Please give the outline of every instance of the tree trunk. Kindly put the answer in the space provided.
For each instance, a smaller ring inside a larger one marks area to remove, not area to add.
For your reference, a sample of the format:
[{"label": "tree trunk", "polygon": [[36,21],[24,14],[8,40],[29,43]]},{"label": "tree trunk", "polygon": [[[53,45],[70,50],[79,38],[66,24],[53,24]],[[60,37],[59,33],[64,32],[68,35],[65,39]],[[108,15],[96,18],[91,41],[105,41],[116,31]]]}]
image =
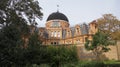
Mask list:
[{"label": "tree trunk", "polygon": [[94,50],[93,52],[95,56],[96,61],[100,61],[101,59],[100,60],[100,55],[99,51],[96,50],[98,49]]}]

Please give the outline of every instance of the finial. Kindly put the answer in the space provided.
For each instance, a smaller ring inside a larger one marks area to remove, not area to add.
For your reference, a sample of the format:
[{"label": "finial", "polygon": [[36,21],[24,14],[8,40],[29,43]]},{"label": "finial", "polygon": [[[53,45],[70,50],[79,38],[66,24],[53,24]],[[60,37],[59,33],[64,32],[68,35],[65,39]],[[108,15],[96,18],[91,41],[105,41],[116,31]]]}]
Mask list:
[{"label": "finial", "polygon": [[59,5],[57,5],[57,12],[59,12]]}]

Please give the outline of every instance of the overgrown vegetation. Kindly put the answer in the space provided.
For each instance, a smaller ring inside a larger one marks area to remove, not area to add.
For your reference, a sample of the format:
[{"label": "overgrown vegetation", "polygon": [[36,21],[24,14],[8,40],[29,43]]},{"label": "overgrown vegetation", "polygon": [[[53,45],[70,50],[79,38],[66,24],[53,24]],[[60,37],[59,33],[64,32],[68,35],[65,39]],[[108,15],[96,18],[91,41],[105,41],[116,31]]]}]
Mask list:
[{"label": "overgrown vegetation", "polygon": [[50,46],[47,48],[49,56],[48,57],[49,60],[48,60],[51,67],[63,67],[61,66],[67,63],[73,63],[78,61],[77,52],[77,50],[75,46],[55,46],[57,47],[53,46]]},{"label": "overgrown vegetation", "polygon": [[45,46],[41,45],[41,41],[38,39],[38,35],[37,33],[31,34],[31,37],[30,35],[29,40],[26,48],[25,48],[21,45],[24,45],[24,41],[22,40],[21,39],[19,35],[20,33],[14,28],[10,26],[11,27],[7,27],[7,29],[1,29],[5,31],[1,32],[1,34],[4,36],[0,36],[1,41],[0,42],[0,59],[1,63],[0,61],[0,66],[13,67],[21,66],[23,67],[28,66],[26,67],[31,67],[36,64],[36,65],[47,64],[51,67],[61,67],[61,65],[68,63],[72,63],[77,61],[77,51],[75,46],[68,46],[70,47],[66,46]]},{"label": "overgrown vegetation", "polygon": [[105,33],[98,31],[94,36],[93,34],[93,38],[92,41],[88,40],[87,40],[85,44],[85,48],[88,50],[91,50],[96,57],[96,60],[100,61],[101,60],[100,56],[105,52],[107,52],[111,49],[107,46],[114,45],[115,43],[115,41],[114,41],[110,39],[109,40],[109,35]]}]

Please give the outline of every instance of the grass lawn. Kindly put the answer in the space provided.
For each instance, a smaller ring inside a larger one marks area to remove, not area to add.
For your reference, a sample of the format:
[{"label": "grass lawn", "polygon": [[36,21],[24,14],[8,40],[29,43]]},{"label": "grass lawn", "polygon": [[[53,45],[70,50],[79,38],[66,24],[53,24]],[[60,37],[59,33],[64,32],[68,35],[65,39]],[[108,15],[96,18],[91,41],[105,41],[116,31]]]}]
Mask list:
[{"label": "grass lawn", "polygon": [[[73,63],[67,63],[63,65],[60,66],[63,67],[120,67],[120,61],[109,60],[109,61],[98,62],[96,61],[80,61]],[[51,67],[49,65],[45,64],[41,65],[33,65],[33,67]]]}]

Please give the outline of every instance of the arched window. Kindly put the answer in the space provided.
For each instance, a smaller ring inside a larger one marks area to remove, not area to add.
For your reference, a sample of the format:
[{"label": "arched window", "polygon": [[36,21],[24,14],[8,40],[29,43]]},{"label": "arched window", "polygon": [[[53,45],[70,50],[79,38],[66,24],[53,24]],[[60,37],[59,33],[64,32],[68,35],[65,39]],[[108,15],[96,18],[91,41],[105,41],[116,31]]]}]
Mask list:
[{"label": "arched window", "polygon": [[68,31],[68,36],[70,36],[70,31]]},{"label": "arched window", "polygon": [[57,32],[55,30],[54,35],[54,37],[57,37]]},{"label": "arched window", "polygon": [[77,33],[79,33],[79,28],[77,28]]},{"label": "arched window", "polygon": [[57,34],[59,35],[56,36],[60,37],[60,31],[59,30]]},{"label": "arched window", "polygon": [[53,42],[51,42],[51,45],[53,45]]},{"label": "arched window", "polygon": [[51,32],[51,37],[55,36],[54,35],[54,32],[52,30]]}]

